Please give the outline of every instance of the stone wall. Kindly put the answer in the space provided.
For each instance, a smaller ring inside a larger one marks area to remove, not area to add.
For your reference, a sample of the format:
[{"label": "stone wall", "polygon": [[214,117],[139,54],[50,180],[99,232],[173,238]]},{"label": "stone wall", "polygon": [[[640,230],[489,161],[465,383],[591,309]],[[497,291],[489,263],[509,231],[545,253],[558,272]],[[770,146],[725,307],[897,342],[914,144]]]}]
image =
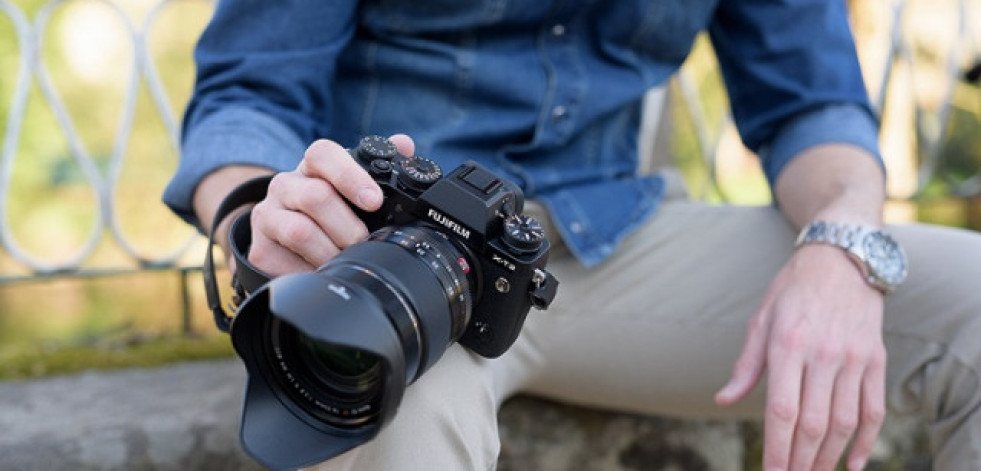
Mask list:
[{"label": "stone wall", "polygon": [[[172,470],[245,471],[262,469],[240,451],[237,438],[238,417],[245,371],[237,359],[187,363],[160,368],[88,373],[37,380],[0,383],[0,469],[7,471],[60,470]],[[508,402],[500,413],[502,450],[499,471],[626,471],[630,470],[735,471],[758,469],[759,427],[753,423],[714,421],[687,421],[632,416],[573,407],[521,396]],[[911,421],[889,419],[870,470],[930,470],[929,460],[923,453],[922,433]]]}]

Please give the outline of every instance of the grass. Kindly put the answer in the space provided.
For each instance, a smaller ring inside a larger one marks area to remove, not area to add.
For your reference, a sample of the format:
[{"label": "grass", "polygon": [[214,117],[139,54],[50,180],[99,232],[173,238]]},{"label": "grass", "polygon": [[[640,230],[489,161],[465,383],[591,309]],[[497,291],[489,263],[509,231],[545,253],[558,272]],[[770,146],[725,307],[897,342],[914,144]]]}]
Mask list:
[{"label": "grass", "polygon": [[234,353],[228,337],[223,335],[195,336],[172,336],[147,338],[131,335],[126,338],[92,344],[64,346],[49,346],[39,345],[26,348],[12,348],[0,349],[0,381],[37,378],[46,376],[70,374],[90,370],[106,370],[123,368],[152,367],[179,362],[233,357]]}]

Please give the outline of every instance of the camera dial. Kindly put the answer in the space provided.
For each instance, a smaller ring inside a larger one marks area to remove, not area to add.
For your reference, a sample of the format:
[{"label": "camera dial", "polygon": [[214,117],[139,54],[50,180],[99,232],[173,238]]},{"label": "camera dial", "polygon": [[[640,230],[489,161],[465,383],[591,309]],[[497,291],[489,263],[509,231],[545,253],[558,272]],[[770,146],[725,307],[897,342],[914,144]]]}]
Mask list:
[{"label": "camera dial", "polygon": [[380,159],[390,161],[399,155],[396,146],[389,140],[377,135],[363,137],[356,149],[358,157],[366,162],[370,162]]},{"label": "camera dial", "polygon": [[512,215],[505,219],[504,224],[503,242],[509,247],[519,253],[526,253],[538,251],[545,239],[545,231],[541,224],[534,218],[524,215]]},{"label": "camera dial", "polygon": [[408,189],[422,191],[431,186],[442,178],[442,171],[439,165],[435,162],[429,159],[421,157],[413,157],[411,158],[399,159],[396,165],[399,171],[398,178],[398,182]]}]

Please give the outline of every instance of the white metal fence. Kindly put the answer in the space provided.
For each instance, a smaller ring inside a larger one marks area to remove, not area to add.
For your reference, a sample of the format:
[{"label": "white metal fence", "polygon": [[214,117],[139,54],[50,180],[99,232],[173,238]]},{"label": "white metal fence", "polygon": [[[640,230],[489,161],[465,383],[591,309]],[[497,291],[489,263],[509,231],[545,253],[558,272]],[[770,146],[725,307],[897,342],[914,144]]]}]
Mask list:
[{"label": "white metal fence", "polygon": [[[180,0],[151,0],[143,20],[135,23],[117,0],[52,0],[44,3],[30,19],[24,9],[9,0],[0,0],[0,27],[6,19],[16,38],[16,67],[0,68],[0,77],[5,77],[12,87],[0,89],[0,103],[5,103],[0,152],[0,254],[13,259],[18,268],[9,274],[0,269],[0,285],[65,276],[97,276],[151,269],[175,270],[183,274],[196,269],[196,264],[181,263],[199,236],[193,234],[172,253],[148,258],[120,228],[118,211],[114,209],[121,180],[121,169],[130,157],[127,148],[134,126],[133,118],[139,90],[144,87],[174,149],[178,148],[178,115],[172,107],[149,49],[147,37],[157,25],[161,12]],[[120,115],[114,131],[115,140],[107,164],[98,164],[77,130],[76,121],[69,113],[44,58],[45,38],[49,37],[52,16],[70,3],[98,3],[111,11],[125,30],[133,51]],[[66,142],[70,156],[78,166],[94,196],[95,221],[84,243],[74,253],[53,262],[24,248],[23,242],[13,230],[9,208],[12,201],[12,171],[19,154],[20,139],[26,126],[25,112],[31,88],[37,90],[57,121],[58,131]],[[934,62],[941,78],[932,80],[936,87],[943,87],[941,98],[929,107],[916,102],[914,126],[918,139],[916,191],[904,197],[914,196],[932,180],[944,178],[942,145],[956,87],[963,86],[965,69],[981,56],[977,34],[981,34],[981,11],[968,0],[947,2],[957,10],[952,17],[958,19],[950,28],[955,39],[943,48],[945,58]],[[898,71],[905,70],[914,81],[911,98],[916,101],[916,72],[919,42],[904,26],[910,3],[903,0],[891,2],[891,18],[881,19],[892,24],[887,55],[881,70],[868,72],[882,81],[874,101],[881,112],[886,106],[888,85]],[[710,119],[703,109],[695,78],[684,69],[677,77],[673,98],[683,102],[693,123],[702,156],[709,170],[714,170],[716,151],[725,119]],[[107,234],[115,246],[128,256],[129,261],[115,266],[92,268],[85,265]],[[963,197],[981,195],[981,175],[951,182],[950,192]],[[147,0],[132,0],[146,5]]]}]

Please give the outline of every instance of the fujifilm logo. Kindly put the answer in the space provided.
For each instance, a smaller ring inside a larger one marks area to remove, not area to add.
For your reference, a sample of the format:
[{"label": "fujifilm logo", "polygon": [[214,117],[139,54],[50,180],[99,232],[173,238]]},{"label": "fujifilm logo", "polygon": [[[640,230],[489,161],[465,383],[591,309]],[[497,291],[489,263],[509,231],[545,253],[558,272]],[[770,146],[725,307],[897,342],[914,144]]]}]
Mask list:
[{"label": "fujifilm logo", "polygon": [[466,239],[470,239],[470,230],[465,228],[457,222],[452,220],[446,216],[431,208],[430,207],[427,214],[431,219],[443,226],[453,231],[453,232]]}]

